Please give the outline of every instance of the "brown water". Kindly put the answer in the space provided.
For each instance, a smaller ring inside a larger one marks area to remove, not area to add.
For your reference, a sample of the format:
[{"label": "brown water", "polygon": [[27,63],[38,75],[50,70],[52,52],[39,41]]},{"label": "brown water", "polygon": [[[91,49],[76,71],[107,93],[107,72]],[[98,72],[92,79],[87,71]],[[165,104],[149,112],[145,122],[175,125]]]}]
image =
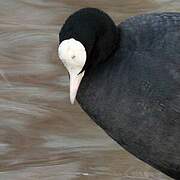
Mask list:
[{"label": "brown water", "polygon": [[69,104],[68,81],[67,73],[57,57],[58,34],[60,27],[69,14],[80,8],[88,6],[97,7],[102,9],[109,13],[115,21],[117,23],[130,16],[147,12],[162,11],[180,11],[180,0],[103,0],[99,1],[95,0],[12,0],[0,0],[0,180],[37,180],[41,179],[46,180],[92,180],[96,179],[101,180],[168,180],[169,178],[134,157],[125,151],[105,134],[100,128],[95,125],[85,113],[80,108],[77,103],[73,106]]}]

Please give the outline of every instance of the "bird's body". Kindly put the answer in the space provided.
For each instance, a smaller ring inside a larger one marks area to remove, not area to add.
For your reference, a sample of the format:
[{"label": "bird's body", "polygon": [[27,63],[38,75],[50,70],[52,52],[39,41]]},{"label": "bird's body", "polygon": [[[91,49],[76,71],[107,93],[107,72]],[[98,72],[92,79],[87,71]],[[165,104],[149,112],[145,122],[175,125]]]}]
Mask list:
[{"label": "bird's body", "polygon": [[77,99],[81,106],[95,122],[107,132],[112,138],[126,149],[137,157],[163,172],[176,179],[180,179],[180,13],[155,13],[132,17],[118,25],[119,35],[119,42],[116,49],[106,61],[102,61],[92,68],[88,68],[85,73],[78,90]]}]

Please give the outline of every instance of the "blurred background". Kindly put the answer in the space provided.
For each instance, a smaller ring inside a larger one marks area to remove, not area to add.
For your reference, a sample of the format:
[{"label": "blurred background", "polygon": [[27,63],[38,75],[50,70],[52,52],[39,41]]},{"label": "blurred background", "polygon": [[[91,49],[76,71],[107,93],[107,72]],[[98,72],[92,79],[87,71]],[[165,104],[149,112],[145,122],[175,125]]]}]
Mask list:
[{"label": "blurred background", "polygon": [[125,151],[110,138],[83,112],[77,103],[73,107],[69,101],[69,82],[66,70],[62,65],[57,55],[58,39],[58,34],[61,27],[66,18],[72,13],[77,10],[84,7],[94,7],[99,8],[107,12],[117,24],[129,17],[135,15],[149,12],[166,11],[180,11],[180,0],[70,0],[0,0],[0,180],[36,180],[40,179],[47,180],[124,180],[169,180],[171,179],[136,158]]}]

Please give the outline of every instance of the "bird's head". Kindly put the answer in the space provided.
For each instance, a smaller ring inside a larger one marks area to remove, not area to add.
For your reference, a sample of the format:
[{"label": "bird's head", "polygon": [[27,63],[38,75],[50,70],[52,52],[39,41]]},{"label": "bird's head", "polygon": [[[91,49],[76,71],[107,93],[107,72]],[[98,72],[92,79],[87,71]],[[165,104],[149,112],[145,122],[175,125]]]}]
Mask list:
[{"label": "bird's head", "polygon": [[59,44],[58,53],[59,57],[69,73],[70,79],[70,100],[72,104],[74,103],[79,86],[82,79],[86,71],[90,68],[92,68],[102,62],[108,59],[108,58],[114,51],[117,45],[119,38],[119,32],[111,18],[105,13],[100,10],[93,8],[85,8],[76,12],[69,17],[65,22],[59,34]]}]

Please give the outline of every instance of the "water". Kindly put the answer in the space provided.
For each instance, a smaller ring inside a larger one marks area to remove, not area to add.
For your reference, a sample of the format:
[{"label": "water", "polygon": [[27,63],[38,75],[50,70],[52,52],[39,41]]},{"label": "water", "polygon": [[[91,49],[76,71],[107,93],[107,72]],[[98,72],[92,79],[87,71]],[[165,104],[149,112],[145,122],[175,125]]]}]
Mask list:
[{"label": "water", "polygon": [[64,21],[71,13],[80,8],[89,6],[101,8],[111,15],[115,22],[117,23],[130,16],[147,12],[162,11],[180,11],[180,0],[174,0],[103,0],[99,1],[95,0],[53,0],[49,1],[41,0],[0,0],[0,180],[36,180],[40,179],[47,180],[113,180],[168,180],[169,178],[134,157],[125,151],[105,134],[100,128],[96,126],[84,112],[80,108],[77,103],[74,106],[70,105],[69,98],[68,79],[66,71],[60,62],[57,56],[58,33],[61,26]]}]

